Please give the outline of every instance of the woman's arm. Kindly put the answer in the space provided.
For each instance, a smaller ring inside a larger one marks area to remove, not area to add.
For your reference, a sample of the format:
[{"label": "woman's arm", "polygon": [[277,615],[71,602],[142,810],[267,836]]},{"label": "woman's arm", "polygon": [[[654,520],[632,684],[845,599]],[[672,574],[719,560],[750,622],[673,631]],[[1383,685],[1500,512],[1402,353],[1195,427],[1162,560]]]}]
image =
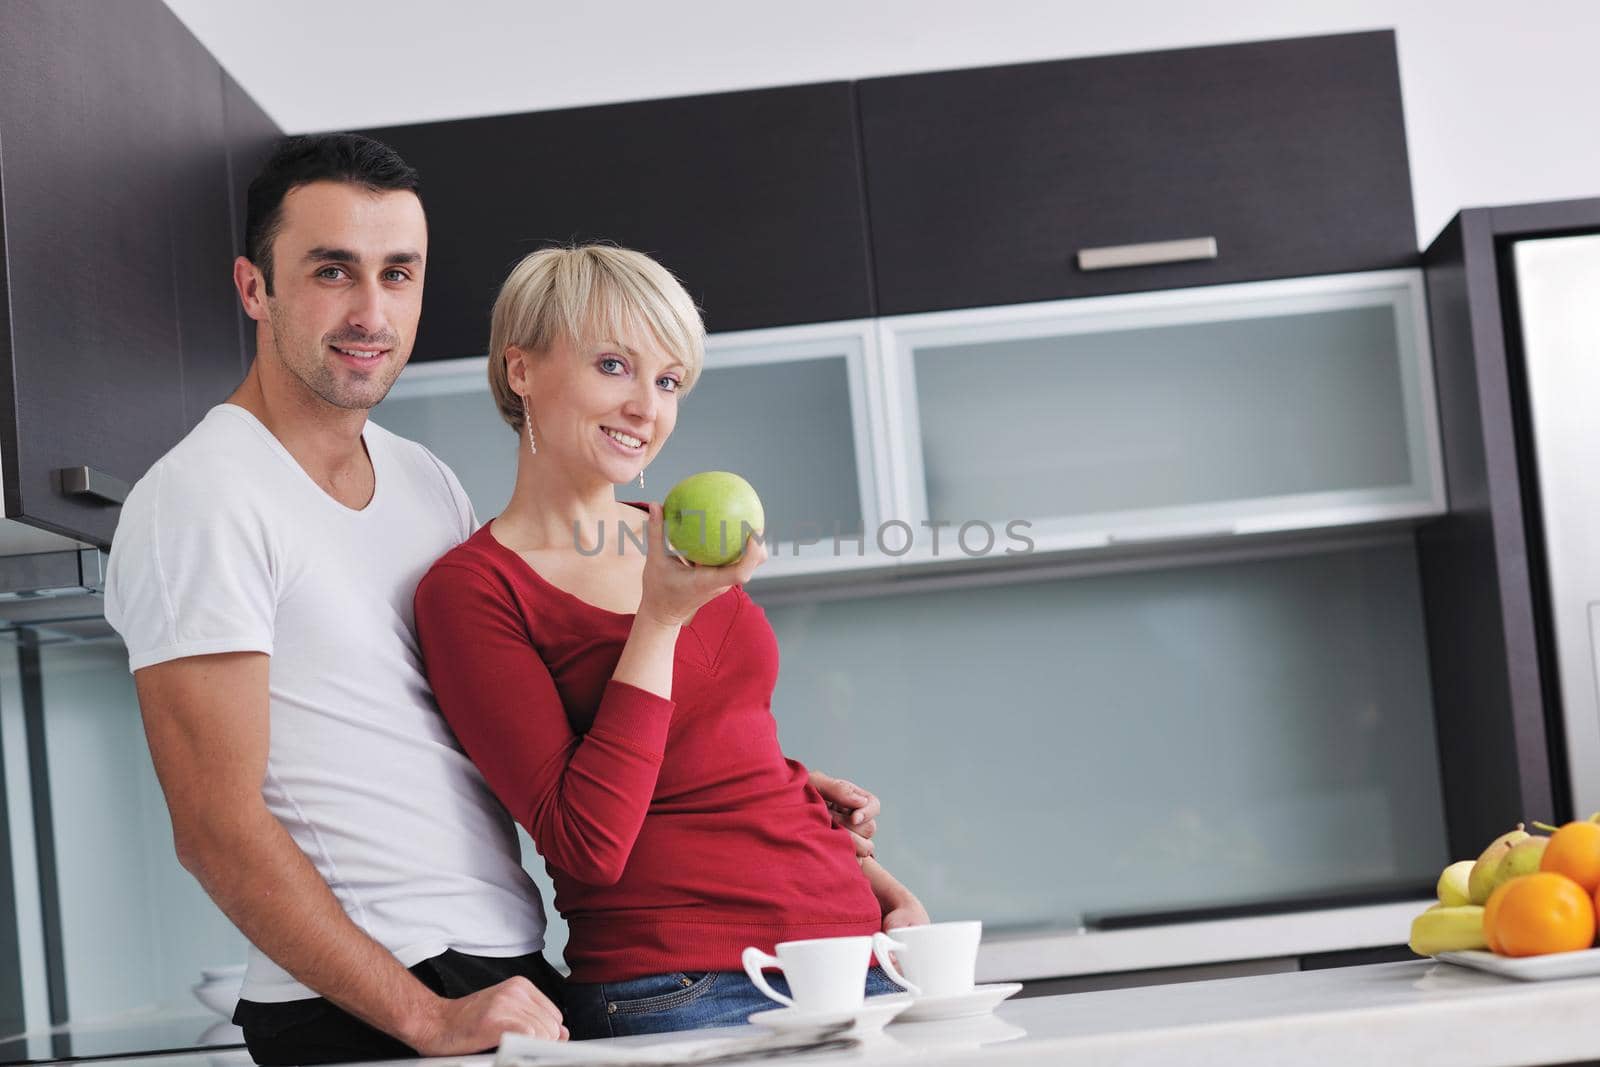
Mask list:
[{"label": "woman's arm", "polygon": [[882,915],[882,929],[887,932],[899,927],[926,924],[930,922],[928,914],[914,894],[896,879],[875,858],[867,857],[860,861],[879,904]]},{"label": "woman's arm", "polygon": [[[605,885],[617,882],[640,830],[656,784],[674,706],[665,694],[627,680],[620,668],[605,687],[591,727],[583,736],[574,732],[549,669],[528,639],[519,610],[501,581],[470,566],[448,563],[435,566],[420,582],[415,599],[415,626],[432,688],[445,719],[501,804],[529,831],[543,856],[553,865],[587,884]],[[644,660],[670,654],[676,635],[647,624],[637,628],[627,643]],[[652,680],[646,672],[631,676],[647,683]],[[670,660],[664,687],[670,694]]]},{"label": "woman's arm", "polygon": [[574,878],[593,885],[613,885],[620,877],[642,825],[656,785],[673,708],[671,696],[675,649],[681,627],[705,601],[746,580],[767,555],[757,541],[739,563],[719,568],[693,567],[666,552],[659,505],[651,504],[643,601],[588,732],[574,733],[550,671],[528,638],[520,610],[501,580],[468,564],[446,563],[432,569],[418,586],[414,608],[416,633],[440,711],[500,802],[528,830],[545,859]]}]

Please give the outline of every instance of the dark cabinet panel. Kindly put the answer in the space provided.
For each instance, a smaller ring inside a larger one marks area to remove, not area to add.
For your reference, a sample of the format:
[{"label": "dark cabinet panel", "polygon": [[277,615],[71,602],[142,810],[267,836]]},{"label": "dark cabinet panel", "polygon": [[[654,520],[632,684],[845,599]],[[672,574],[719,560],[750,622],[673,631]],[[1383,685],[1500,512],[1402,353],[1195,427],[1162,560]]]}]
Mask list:
[{"label": "dark cabinet panel", "polygon": [[6,6],[0,44],[0,165],[3,171],[11,330],[8,370],[16,392],[12,435],[4,447],[6,513],[47,528],[109,542],[118,509],[61,493],[57,470],[87,465],[131,484],[182,433],[184,396],[177,386],[179,333],[168,206],[181,159],[193,158],[186,122],[184,30],[155,0],[115,6],[23,0]]},{"label": "dark cabinet panel", "polygon": [[[1393,33],[1375,32],[873,79],[858,84],[879,313],[886,314],[1413,265],[1417,254]],[[1216,259],[1086,272],[1076,264],[1079,250],[1206,237],[1216,238]]]},{"label": "dark cabinet panel", "polygon": [[481,355],[486,347],[490,309],[499,285],[518,257],[547,243],[605,239],[652,254],[682,279],[715,331],[854,318],[872,314],[852,87],[835,83],[366,130],[394,147],[421,173],[431,232],[426,299],[415,359]]},{"label": "dark cabinet panel", "polygon": [[[16,881],[10,847],[0,851],[0,923],[5,925],[4,936],[0,936],[0,1025],[6,1034],[22,1034],[27,1028],[21,965],[19,916],[16,906]],[[0,838],[10,843],[10,803],[0,804]],[[0,758],[0,796],[7,796],[4,766],[4,760]]]},{"label": "dark cabinet panel", "polygon": [[1462,211],[1424,253],[1441,431],[1451,513],[1418,529],[1418,537],[1451,855],[1468,857],[1520,819],[1562,821],[1573,816],[1552,608],[1529,398],[1519,339],[1514,278],[1504,250],[1521,238],[1600,231],[1600,199]]},{"label": "dark cabinet panel", "polygon": [[[231,255],[245,255],[245,224],[248,186],[282,135],[282,131],[266,112],[224,71],[222,75],[222,95],[224,130],[227,153],[229,212],[232,228]],[[255,324],[244,313],[237,300],[233,300],[240,333],[241,377],[255,353]]]},{"label": "dark cabinet panel", "polygon": [[1498,334],[1499,298],[1487,212],[1463,212],[1426,251],[1426,272],[1441,431],[1451,514],[1421,528],[1417,534],[1451,855],[1470,857],[1518,820],[1553,817],[1554,793],[1544,718],[1545,686],[1539,671],[1533,605],[1503,347],[1496,341],[1483,350],[1490,326]]},{"label": "dark cabinet panel", "polygon": [[0,377],[12,390],[0,411],[0,448],[6,516],[101,545],[109,543],[119,510],[105,501],[63,492],[61,469],[87,467],[130,485],[242,376],[238,326],[229,275],[232,246],[221,68],[161,1],[137,0],[107,5],[87,0],[20,0],[0,6],[0,194],[4,199],[5,304],[8,328],[0,338]]},{"label": "dark cabinet panel", "polygon": [[183,119],[187,130],[182,148],[175,153],[170,219],[174,265],[184,432],[195,426],[209,409],[226,398],[243,378],[238,301],[230,278],[234,247],[222,70],[195,42],[189,41],[179,48],[179,63],[173,73],[183,79]]}]

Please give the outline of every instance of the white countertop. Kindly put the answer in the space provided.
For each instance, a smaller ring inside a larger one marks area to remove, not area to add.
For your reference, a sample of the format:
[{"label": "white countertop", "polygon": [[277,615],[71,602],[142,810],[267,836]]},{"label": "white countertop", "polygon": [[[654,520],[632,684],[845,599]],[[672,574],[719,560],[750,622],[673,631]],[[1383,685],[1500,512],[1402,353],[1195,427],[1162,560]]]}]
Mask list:
[{"label": "white countertop", "polygon": [[[1234,1067],[1293,1064],[1397,1064],[1460,1067],[1559,1063],[1600,1058],[1600,978],[1538,983],[1517,982],[1426,960],[1127,989],[1009,1002],[997,1014],[1002,1021],[1027,1030],[1027,1037],[981,1049],[983,1060],[1137,1067],[1144,1065],[1225,1064]],[[960,1057],[922,1056],[924,1063],[962,1062]]]},{"label": "white countertop", "polygon": [[979,982],[1019,981],[1304,955],[1334,951],[1406,944],[1412,919],[1434,901],[1432,897],[1406,902],[1162,925],[1114,931],[985,932],[978,963]]},{"label": "white countertop", "polygon": [[[1570,1062],[1600,1058],[1600,977],[1526,984],[1419,959],[1412,962],[1269,975],[1008,1001],[993,1016],[957,1022],[895,1025],[854,1051],[785,1060],[796,1063],[885,1064],[914,1063],[919,1067],[969,1063],[1091,1065],[1095,1067],[1175,1067],[1186,1064],[1279,1067],[1288,1064],[1405,1064],[1420,1067],[1483,1067]],[[109,1067],[242,1067],[250,1062],[241,1051],[143,1060],[103,1061]],[[490,1056],[408,1062],[487,1067]],[[753,1027],[718,1032],[740,1036],[758,1032]],[[630,1046],[669,1039],[624,1039]]]}]

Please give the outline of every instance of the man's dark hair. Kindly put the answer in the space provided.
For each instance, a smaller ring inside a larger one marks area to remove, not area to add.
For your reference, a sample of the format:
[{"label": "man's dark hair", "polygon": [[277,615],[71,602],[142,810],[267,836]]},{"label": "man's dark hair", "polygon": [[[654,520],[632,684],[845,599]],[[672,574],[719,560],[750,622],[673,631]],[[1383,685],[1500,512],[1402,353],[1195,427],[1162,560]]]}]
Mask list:
[{"label": "man's dark hair", "polygon": [[404,190],[418,193],[419,175],[390,147],[360,134],[336,133],[288,137],[281,142],[248,187],[245,242],[246,256],[263,273],[268,297],[273,293],[272,246],[282,222],[282,201],[292,189],[316,181],[333,181],[360,185],[374,192]]}]

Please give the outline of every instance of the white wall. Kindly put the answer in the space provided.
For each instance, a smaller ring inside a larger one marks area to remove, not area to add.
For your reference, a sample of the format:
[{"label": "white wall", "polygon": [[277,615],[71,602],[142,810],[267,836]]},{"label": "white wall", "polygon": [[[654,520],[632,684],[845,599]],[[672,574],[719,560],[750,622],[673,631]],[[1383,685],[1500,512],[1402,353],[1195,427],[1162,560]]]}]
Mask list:
[{"label": "white wall", "polygon": [[1600,41],[1600,5],[1591,0],[1306,0],[1298,4],[1252,0],[1121,0],[1112,4],[995,0],[810,0],[804,3],[758,4],[689,0],[625,0],[604,4],[529,2],[525,0],[277,0],[266,9],[252,0],[166,0],[172,8],[281,125],[292,132],[392,124],[833,79],[1391,27],[1398,33],[1419,236],[1424,244],[1462,207],[1600,195],[1600,85],[1593,76],[1595,47]]}]

